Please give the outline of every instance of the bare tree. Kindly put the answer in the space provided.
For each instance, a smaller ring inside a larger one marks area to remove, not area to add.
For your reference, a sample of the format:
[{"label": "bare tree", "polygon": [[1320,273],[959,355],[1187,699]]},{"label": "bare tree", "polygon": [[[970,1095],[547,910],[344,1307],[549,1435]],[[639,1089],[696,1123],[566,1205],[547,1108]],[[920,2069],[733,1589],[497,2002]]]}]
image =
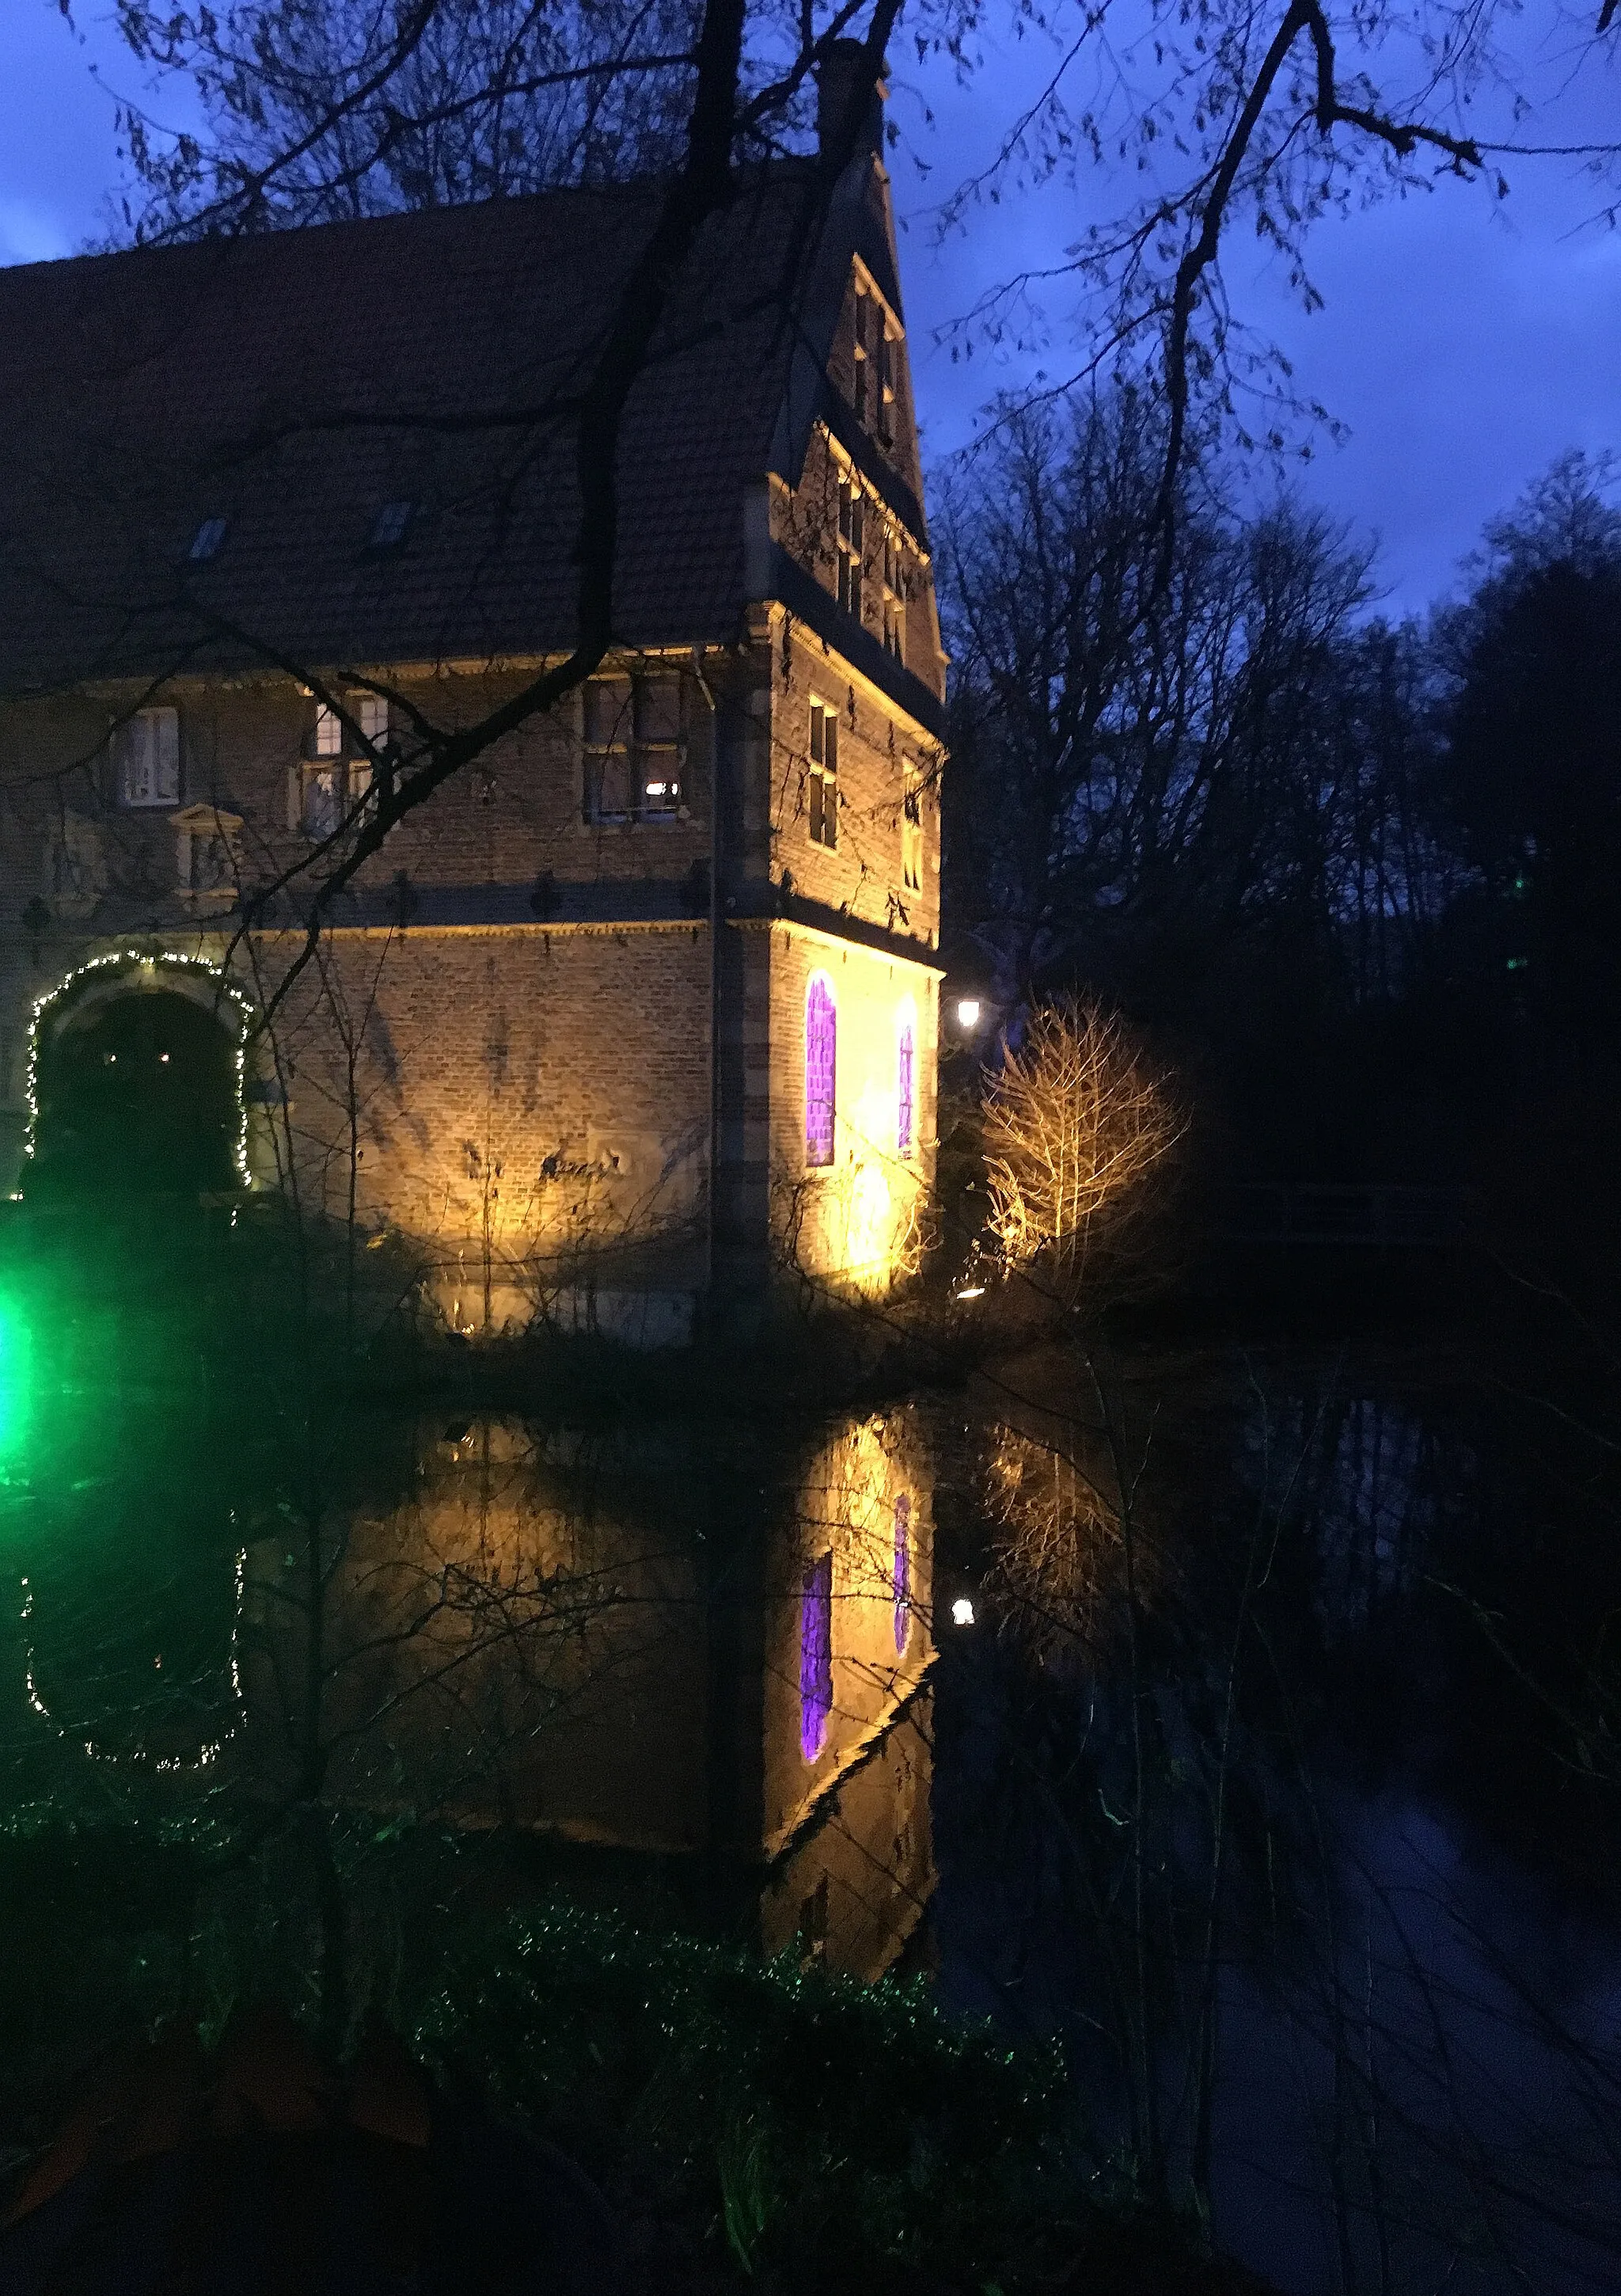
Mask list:
[{"label": "bare tree", "polygon": [[[1239,0],[1152,0],[1138,12],[1110,5],[1060,12],[1046,24],[1053,66],[1031,102],[1006,127],[992,161],[946,201],[946,224],[960,224],[980,199],[1005,199],[1017,184],[1055,180],[1081,195],[1097,169],[1116,172],[1134,189],[1079,230],[1057,266],[1000,280],[962,321],[962,332],[1017,330],[1030,307],[1068,283],[1083,287],[1073,379],[1107,373],[1124,351],[1167,411],[1153,508],[1156,590],[1171,582],[1183,461],[1205,416],[1216,412],[1248,441],[1281,448],[1294,415],[1324,419],[1324,408],[1301,406],[1284,357],[1245,331],[1222,275],[1223,248],[1241,223],[1278,254],[1307,308],[1321,301],[1307,264],[1313,226],[1374,198],[1434,188],[1449,176],[1506,197],[1509,165],[1547,157],[1591,168],[1609,204],[1621,142],[1576,143],[1537,120],[1538,95],[1514,39],[1517,8],[1383,0],[1366,9],[1296,0],[1257,10]],[[1591,9],[1560,13],[1560,62],[1545,105],[1558,105],[1584,74],[1595,78],[1612,62],[1617,18],[1613,0],[1593,0]]]},{"label": "bare tree", "polygon": [[1139,1235],[1150,1201],[1146,1183],[1161,1172],[1185,1125],[1164,1080],[1129,1039],[1121,1021],[1094,1004],[1068,1000],[1036,1011],[1019,1047],[1009,1049],[987,1088],[983,1129],[993,1234],[1010,1266],[1034,1270],[1069,1305],[1077,1301],[1101,1245],[1118,1261]]},{"label": "bare tree", "polygon": [[1340,834],[1327,739],[1355,611],[1367,597],[1368,553],[1287,496],[1246,518],[1225,497],[1229,472],[1214,455],[1183,482],[1169,583],[1158,570],[1155,502],[1164,428],[1150,401],[1125,388],[1011,415],[1005,434],[946,495],[944,615],[956,663],[946,864],[958,930],[971,934],[1011,999],[1082,973],[1119,993],[1134,994],[1191,947],[1229,943],[1263,910],[1323,904],[1324,842]]}]

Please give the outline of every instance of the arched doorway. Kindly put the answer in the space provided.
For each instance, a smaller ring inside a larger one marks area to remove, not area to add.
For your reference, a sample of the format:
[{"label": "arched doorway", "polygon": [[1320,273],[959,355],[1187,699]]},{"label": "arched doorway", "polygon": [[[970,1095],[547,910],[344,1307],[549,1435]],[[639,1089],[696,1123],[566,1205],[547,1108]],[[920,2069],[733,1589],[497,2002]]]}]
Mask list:
[{"label": "arched doorway", "polygon": [[24,1182],[24,1195],[107,1199],[135,1193],[196,1194],[240,1185],[236,1152],[241,1133],[236,1004],[217,988],[203,1000],[167,979],[160,965],[144,965],[54,1001],[40,1013],[35,1051],[33,1152]]}]

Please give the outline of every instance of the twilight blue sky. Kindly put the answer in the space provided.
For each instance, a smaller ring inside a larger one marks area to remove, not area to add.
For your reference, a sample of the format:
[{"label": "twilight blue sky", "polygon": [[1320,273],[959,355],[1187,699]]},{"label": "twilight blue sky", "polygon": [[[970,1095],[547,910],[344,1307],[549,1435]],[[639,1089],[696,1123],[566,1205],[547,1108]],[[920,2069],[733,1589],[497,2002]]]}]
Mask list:
[{"label": "twilight blue sky", "polygon": [[[1226,258],[1229,283],[1240,314],[1289,352],[1302,395],[1322,400],[1349,429],[1345,445],[1323,439],[1298,481],[1306,493],[1381,540],[1380,573],[1392,611],[1420,607],[1448,586],[1482,523],[1565,447],[1621,447],[1621,234],[1588,223],[1602,195],[1568,162],[1518,160],[1507,203],[1459,184],[1324,223],[1312,243],[1312,269],[1327,308],[1304,318],[1252,242],[1237,243]],[[983,64],[964,93],[944,73],[896,72],[891,107],[906,143],[932,165],[925,181],[903,150],[893,160],[918,393],[931,453],[947,453],[971,436],[977,406],[995,386],[1026,381],[1036,359],[952,363],[929,338],[995,278],[1056,255],[1088,219],[1119,205],[1121,186],[1095,179],[1077,193],[1056,188],[976,211],[966,232],[939,238],[930,208],[954,175],[989,154],[999,126],[1052,59],[1036,39],[985,39]],[[89,72],[98,60],[112,86],[135,88],[134,67],[101,23],[99,0],[80,0],[80,40],[71,37],[50,0],[4,0],[0,29],[0,262],[68,254],[104,226],[119,179],[110,98]],[[1520,141],[1573,143],[1621,133],[1616,74],[1590,70],[1569,84],[1563,40],[1547,0],[1532,0],[1523,24],[1525,81],[1549,108],[1514,132]],[[1064,372],[1063,297],[1055,301],[1042,363]]]}]

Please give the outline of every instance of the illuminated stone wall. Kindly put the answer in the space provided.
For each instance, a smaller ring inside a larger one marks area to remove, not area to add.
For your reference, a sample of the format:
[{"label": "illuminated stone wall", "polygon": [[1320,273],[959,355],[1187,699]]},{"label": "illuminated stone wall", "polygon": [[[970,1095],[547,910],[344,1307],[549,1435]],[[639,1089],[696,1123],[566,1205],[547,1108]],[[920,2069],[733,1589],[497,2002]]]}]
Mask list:
[{"label": "illuminated stone wall", "polygon": [[[804,930],[779,925],[771,931],[770,1006],[772,1217],[777,1248],[791,1267],[880,1294],[917,1271],[926,1234],[928,1193],[933,1179],[936,1127],[937,980],[931,970]],[[831,986],[837,1012],[837,1082],[833,1162],[823,1169],[811,1167],[806,1156],[806,1012],[811,980],[820,973]],[[902,1154],[898,1133],[901,1031],[913,1030],[913,1146]]]},{"label": "illuminated stone wall", "polygon": [[[433,1267],[432,1296],[458,1329],[506,1327],[543,1306],[566,1324],[602,1320],[634,1337],[681,1338],[708,1280],[763,1296],[787,1257],[796,1271],[880,1292],[916,1263],[918,1201],[932,1180],[939,865],[938,750],[914,717],[806,622],[775,603],[755,610],[738,647],[663,659],[685,681],[687,734],[680,818],[607,827],[585,822],[580,706],[504,739],[396,831],[330,913],[331,931],[250,1075],[250,1149],[257,1182],[295,1187],[308,1209],[402,1235]],[[242,912],[182,893],[170,808],[128,812],[111,803],[103,738],[112,712],[145,697],[109,693],[0,710],[0,1185],[18,1177],[31,1005],[89,955],[127,946],[220,955]],[[314,734],[315,701],[289,678],[176,679],[164,694],[181,711],[184,804],[217,807],[238,820],[242,885],[262,885],[310,850],[291,814]],[[833,1166],[808,1175],[804,1156],[804,994],[813,965],[826,967],[839,1003],[838,1126]],[[522,668],[434,674],[404,667],[389,676],[442,724],[471,720],[515,691]],[[837,841],[811,836],[808,712],[815,701],[838,713]],[[298,939],[259,931],[232,953],[233,975],[259,995],[275,988]],[[897,1033],[907,1005],[915,1011],[912,1153],[901,1155],[896,1132]],[[937,695],[944,684],[929,603],[917,589],[908,666]],[[808,517],[832,467],[815,440],[796,504]],[[713,979],[709,880],[720,876],[721,980]],[[652,1322],[632,1331],[624,1309],[634,1294],[653,1300]],[[711,1118],[719,1103],[719,1170],[710,1175]],[[806,567],[825,588],[826,567],[807,545]]]},{"label": "illuminated stone wall", "polygon": [[495,1322],[526,1321],[537,1308],[586,1321],[596,1305],[623,1320],[622,1294],[651,1289],[692,1294],[706,1275],[708,1151],[708,927],[686,922],[660,928],[519,928],[336,935],[324,948],[320,976],[301,986],[275,1034],[291,1104],[271,1125],[284,1164],[290,1150],[303,1201],[333,1218],[346,1218],[352,1171],[356,1217],[368,1230],[397,1230],[434,1262],[436,1298],[458,1329],[482,1328],[487,1276]]},{"label": "illuminated stone wall", "polygon": [[[916,942],[926,956],[937,942],[939,918],[939,753],[937,745],[803,625],[790,622],[775,651],[778,673],[772,689],[768,805],[771,874],[780,885],[786,871],[793,890],[839,914]],[[839,715],[837,844],[831,848],[813,838],[809,787],[814,770],[810,754],[810,712],[818,702]],[[918,795],[921,884],[914,892],[903,879],[903,810],[909,767]]]}]

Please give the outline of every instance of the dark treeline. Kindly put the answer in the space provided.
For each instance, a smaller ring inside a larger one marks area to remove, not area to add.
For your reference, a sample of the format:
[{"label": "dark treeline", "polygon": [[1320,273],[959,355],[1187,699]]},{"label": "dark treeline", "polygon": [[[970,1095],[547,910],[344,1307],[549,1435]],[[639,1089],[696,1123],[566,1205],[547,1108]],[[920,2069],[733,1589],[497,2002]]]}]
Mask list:
[{"label": "dark treeline", "polygon": [[1568,455],[1484,536],[1467,595],[1417,623],[1377,617],[1372,552],[1288,492],[1257,509],[1242,472],[1207,454],[1183,480],[1169,586],[1156,581],[1155,496],[1162,449],[1154,407],[1123,390],[1011,415],[943,501],[941,570],[954,681],[945,865],[953,963],[984,978],[1003,1009],[1078,987],[1114,999],[1175,1058],[1201,1116],[1208,1163],[1237,1177],[1482,1181],[1526,1166],[1527,1141],[1592,1136],[1574,1111],[1615,1097],[1613,1044],[1621,980],[1621,515],[1606,505],[1609,463]]}]

